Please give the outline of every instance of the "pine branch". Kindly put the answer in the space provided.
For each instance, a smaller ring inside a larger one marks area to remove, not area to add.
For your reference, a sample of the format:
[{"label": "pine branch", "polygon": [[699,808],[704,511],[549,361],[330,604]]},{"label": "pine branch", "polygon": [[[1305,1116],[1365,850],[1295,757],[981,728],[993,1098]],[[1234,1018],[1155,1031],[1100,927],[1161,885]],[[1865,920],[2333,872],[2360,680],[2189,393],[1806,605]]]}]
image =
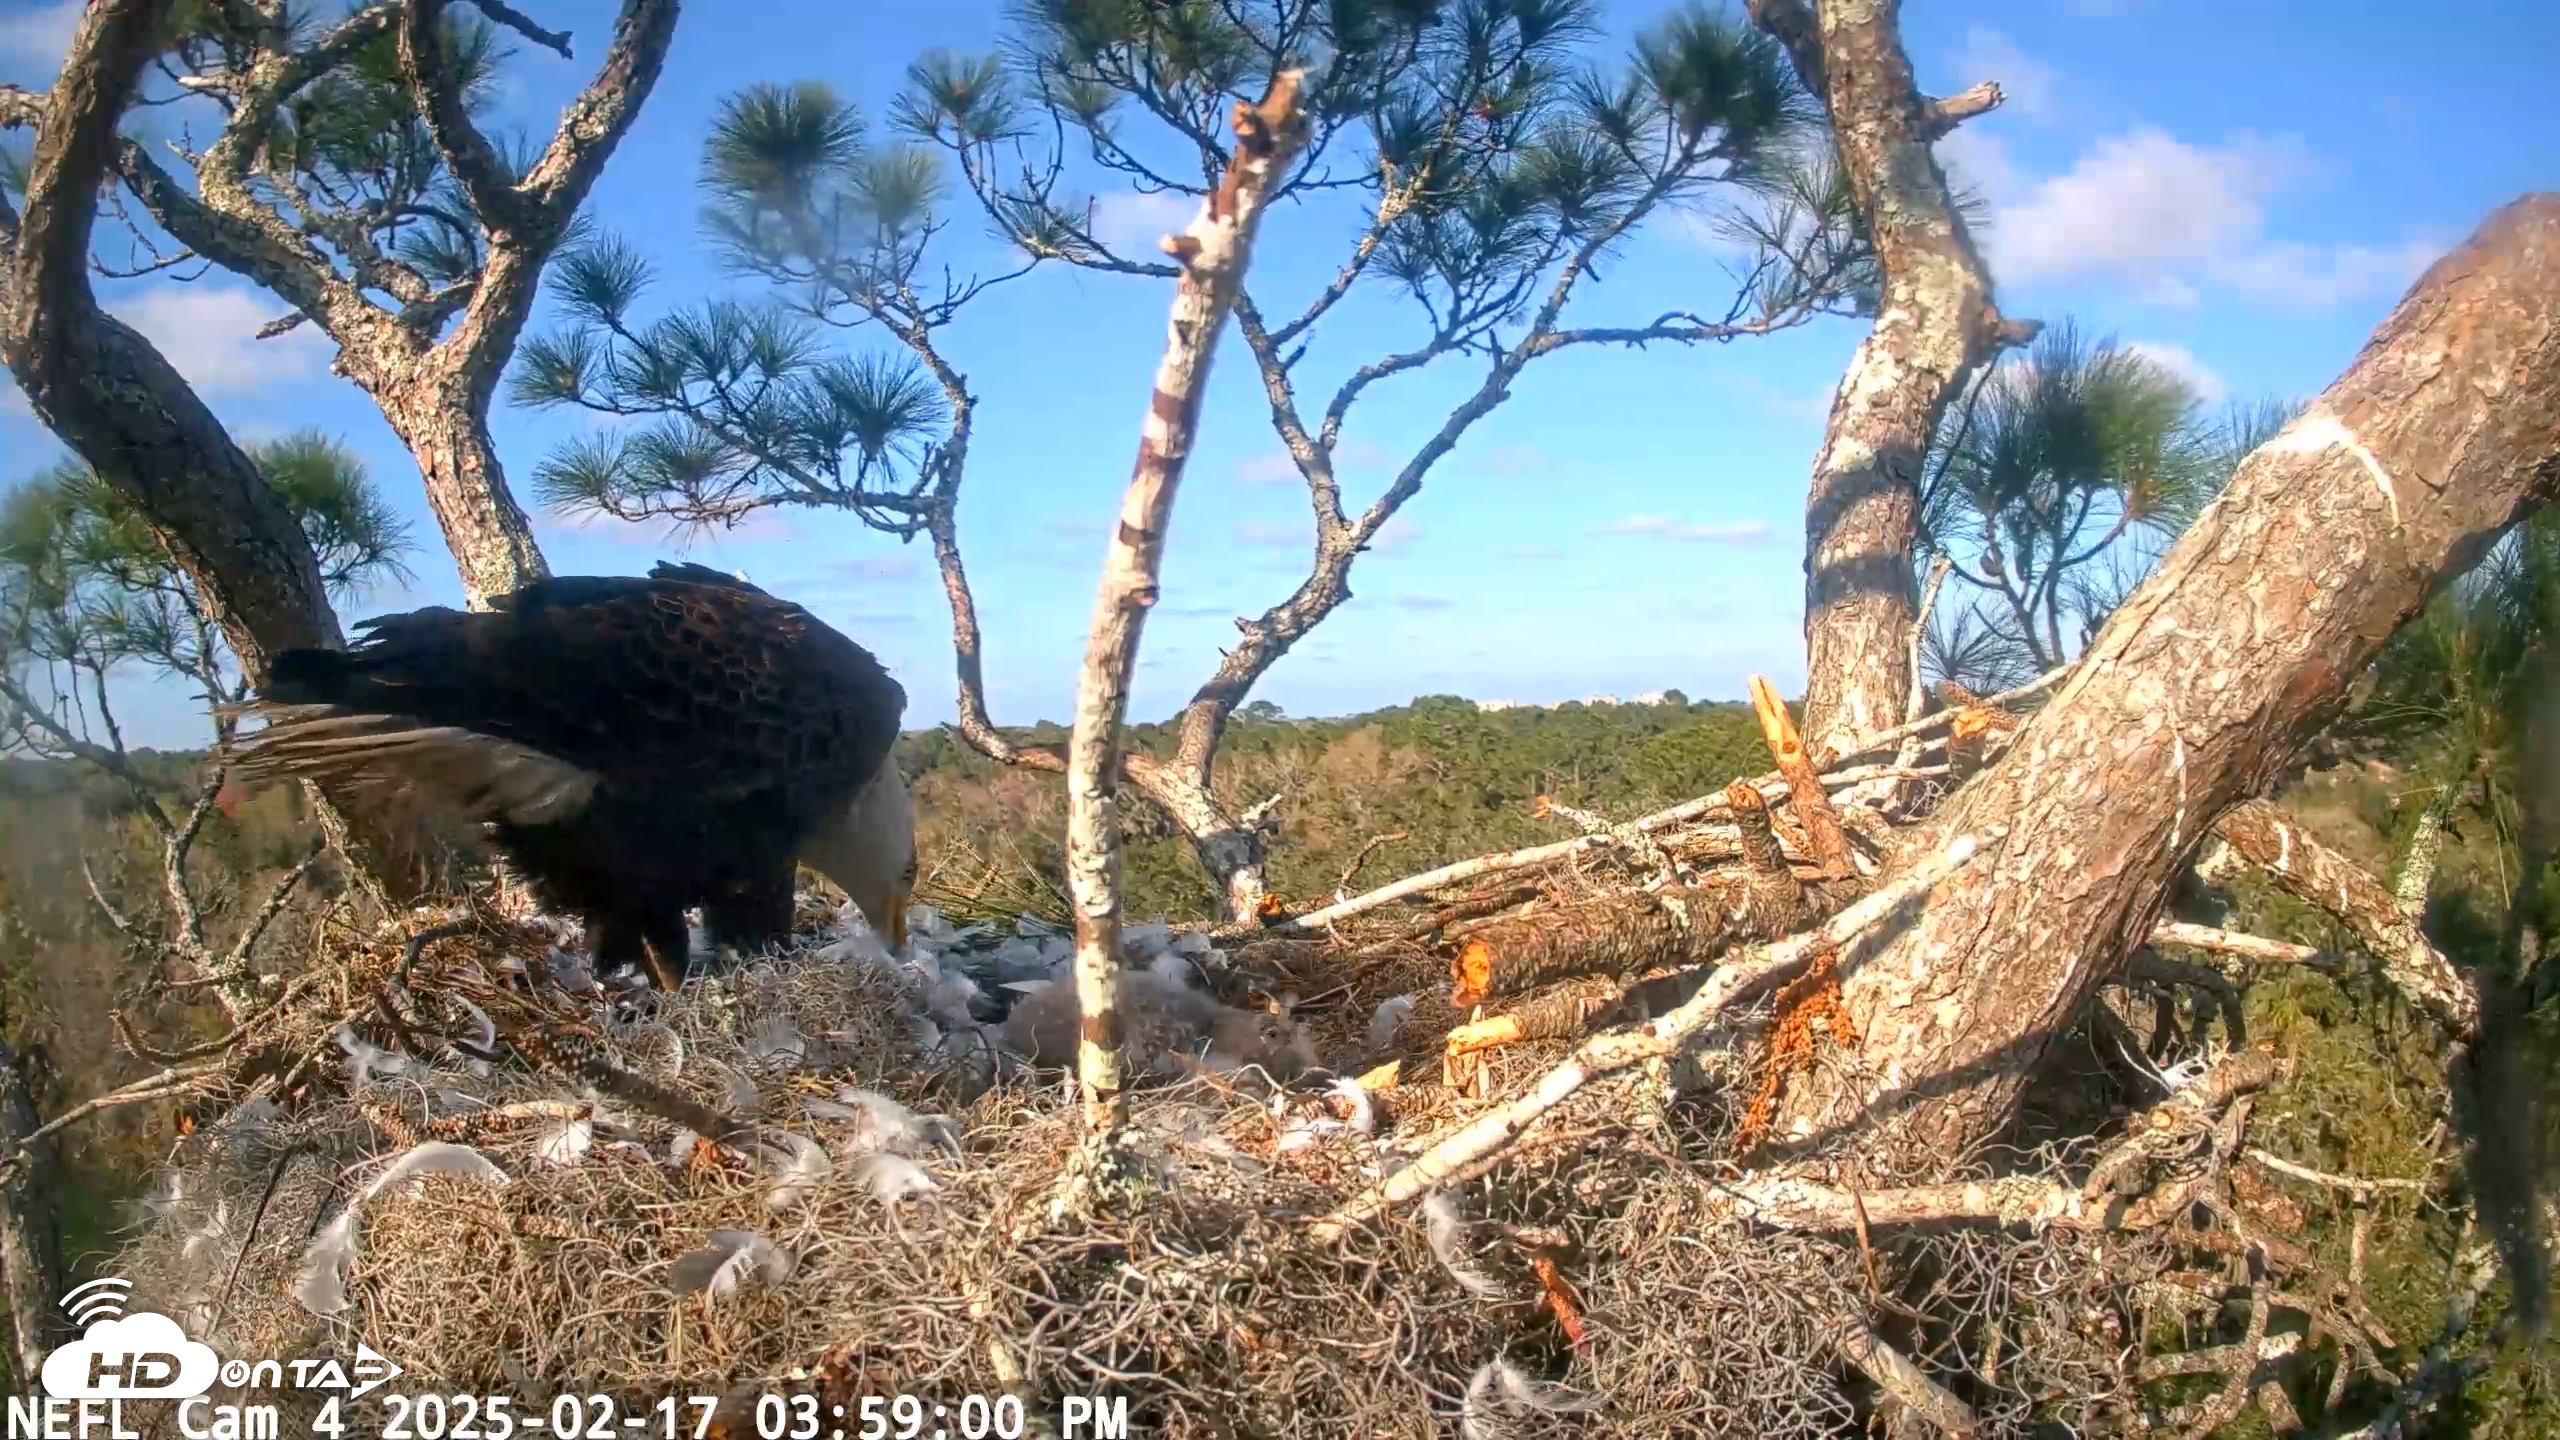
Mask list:
[{"label": "pine branch", "polygon": [[1075,981],[1084,1030],[1077,1063],[1089,1127],[1108,1144],[1126,1117],[1120,1073],[1120,1017],[1116,1007],[1121,837],[1116,810],[1121,730],[1145,615],[1155,602],[1166,527],[1198,424],[1216,340],[1235,304],[1266,202],[1304,137],[1299,101],[1300,72],[1279,74],[1261,105],[1235,107],[1236,158],[1187,231],[1163,243],[1183,267],[1133,478],[1120,508],[1087,646],[1068,757],[1068,873],[1076,910]]}]

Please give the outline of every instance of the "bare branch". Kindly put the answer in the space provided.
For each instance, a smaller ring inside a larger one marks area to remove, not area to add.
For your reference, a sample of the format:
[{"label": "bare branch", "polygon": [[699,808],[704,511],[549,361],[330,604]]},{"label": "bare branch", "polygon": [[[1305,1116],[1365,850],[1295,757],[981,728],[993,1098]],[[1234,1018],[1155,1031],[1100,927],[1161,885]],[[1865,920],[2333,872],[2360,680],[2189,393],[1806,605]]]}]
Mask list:
[{"label": "bare branch", "polygon": [[36,1143],[104,1111],[192,1093],[219,1079],[229,1062],[217,1060],[172,1067],[95,1097],[72,1108],[20,1139],[11,1154],[0,1155],[0,1176],[10,1172]]},{"label": "bare branch", "polygon": [[515,31],[534,43],[555,52],[564,59],[574,59],[571,46],[571,33],[566,31],[553,32],[543,28],[521,12],[499,0],[469,0],[493,22]]},{"label": "bare branch", "polygon": [[1879,1337],[1865,1320],[1846,1316],[1836,1324],[1833,1340],[1846,1360],[1914,1414],[1950,1437],[1970,1437],[1979,1430],[1980,1420],[1974,1409],[1928,1377],[1927,1373]]},{"label": "bare branch", "polygon": [[2315,963],[2333,958],[2316,948],[2245,933],[2233,932],[2186,922],[2164,921],[2155,926],[2149,938],[2149,944],[2181,946],[2210,951],[2250,962],[2272,964]]},{"label": "bare branch", "polygon": [[2351,930],[2380,963],[2385,976],[2406,998],[2463,1038],[2475,1033],[2479,1023],[2479,998],[2474,985],[2435,948],[2382,882],[2317,840],[2267,802],[2260,800],[2237,805],[2217,822],[2213,832],[2237,856],[2264,870],[2286,892],[2333,915]]},{"label": "bare branch", "polygon": [[84,882],[89,895],[115,930],[129,941],[138,944],[148,943],[138,928],[108,899],[94,873],[87,856],[82,854],[81,865]]},{"label": "bare branch", "polygon": [[2302,1182],[2345,1191],[2359,1199],[2368,1201],[2379,1193],[2393,1191],[2422,1194],[2433,1188],[2433,1181],[2384,1178],[2369,1179],[2336,1175],[2312,1169],[2253,1147],[2243,1152],[2247,1159],[2274,1172]]},{"label": "bare branch", "polygon": [[1121,1022],[1117,1007],[1120,832],[1116,810],[1120,732],[1146,611],[1155,603],[1165,532],[1185,462],[1191,450],[1217,338],[1235,301],[1267,198],[1305,136],[1298,105],[1301,72],[1280,73],[1260,106],[1236,106],[1236,152],[1225,179],[1186,231],[1163,244],[1183,267],[1138,458],[1107,556],[1080,683],[1068,761],[1068,873],[1076,911],[1075,980],[1083,1027],[1078,1062],[1088,1125],[1107,1142],[1115,1138],[1125,1116],[1120,1071]]},{"label": "bare branch", "polygon": [[329,852],[326,846],[317,846],[274,884],[266,898],[244,927],[231,950],[224,967],[226,973],[244,970],[265,933],[284,908],[291,895]]},{"label": "bare branch", "polygon": [[444,164],[493,238],[507,237],[541,223],[538,209],[516,185],[499,153],[472,121],[458,73],[445,48],[444,17],[449,0],[399,0],[398,51],[416,109]]}]

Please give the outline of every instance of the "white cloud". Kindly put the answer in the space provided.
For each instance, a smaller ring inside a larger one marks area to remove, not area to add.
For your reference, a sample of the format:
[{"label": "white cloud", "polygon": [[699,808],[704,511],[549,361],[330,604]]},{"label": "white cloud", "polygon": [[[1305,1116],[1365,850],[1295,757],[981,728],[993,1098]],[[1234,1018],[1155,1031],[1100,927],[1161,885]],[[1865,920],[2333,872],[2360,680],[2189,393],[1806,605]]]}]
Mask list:
[{"label": "white cloud", "polygon": [[2015,204],[2002,204],[1990,243],[2006,275],[2019,280],[2086,273],[2148,280],[2178,265],[2205,262],[2246,245],[2264,229],[2264,201],[2301,154],[2248,143],[2211,149],[2188,144],[2155,127],[2101,140],[2066,173],[2046,179]]},{"label": "white cloud", "polygon": [[2133,341],[2122,347],[2151,361],[2170,373],[2186,381],[2201,402],[2208,406],[2220,404],[2229,394],[2228,384],[2220,374],[2202,362],[2185,346],[2164,342]]},{"label": "white cloud", "polygon": [[1199,200],[1171,192],[1120,191],[1098,197],[1093,206],[1091,232],[1095,238],[1130,260],[1146,261],[1160,259],[1159,240],[1182,230],[1198,215]]},{"label": "white cloud", "polygon": [[1646,536],[1701,543],[1758,543],[1774,539],[1775,531],[1767,522],[1753,521],[1707,523],[1684,521],[1657,515],[1640,515],[1621,520],[1599,523],[1590,527],[1590,534],[1601,536]]},{"label": "white cloud", "polygon": [[85,0],[56,0],[48,4],[0,19],[0,66],[49,78],[59,70],[85,6]]},{"label": "white cloud", "polygon": [[2026,54],[2006,34],[1986,26],[1974,25],[1967,32],[1956,58],[1953,89],[1987,80],[2000,84],[2005,96],[2003,108],[2032,121],[2050,116],[2060,89],[2058,71]]},{"label": "white cloud", "polygon": [[[220,1362],[212,1347],[189,1339],[174,1321],[157,1313],[141,1312],[122,1317],[99,1320],[88,1327],[79,1340],[53,1351],[44,1362],[41,1377],[46,1394],[63,1398],[179,1398],[203,1394],[215,1381]],[[123,1367],[135,1356],[154,1357],[155,1363],[130,1376],[135,1384],[91,1381],[92,1360],[102,1358]],[[178,1362],[174,1371],[165,1366],[170,1358]]]},{"label": "white cloud", "polygon": [[2232,257],[2217,268],[2217,279],[2258,297],[2315,309],[2353,296],[2405,288],[2450,247],[2430,237],[2415,237],[2392,246],[2376,247],[2361,245],[2314,246],[2297,242],[2274,242],[2248,254]]},{"label": "white cloud", "polygon": [[2299,139],[2243,136],[2216,147],[2192,143],[2147,125],[2096,141],[2067,171],[2030,182],[1998,140],[1961,130],[1938,147],[1953,179],[1990,200],[1994,218],[1982,244],[2003,283],[2098,281],[2133,286],[2146,301],[2172,305],[2195,304],[2208,288],[2287,305],[2317,308],[2406,283],[2444,247],[2425,236],[2392,245],[2314,244],[2269,235],[2270,199],[2312,175],[2313,160]]},{"label": "white cloud", "polygon": [[202,283],[162,285],[108,305],[112,311],[146,337],[195,388],[208,393],[242,394],[269,390],[325,374],[331,353],[331,343],[308,324],[268,341],[255,339],[257,330],[287,309],[281,302],[251,289]]}]

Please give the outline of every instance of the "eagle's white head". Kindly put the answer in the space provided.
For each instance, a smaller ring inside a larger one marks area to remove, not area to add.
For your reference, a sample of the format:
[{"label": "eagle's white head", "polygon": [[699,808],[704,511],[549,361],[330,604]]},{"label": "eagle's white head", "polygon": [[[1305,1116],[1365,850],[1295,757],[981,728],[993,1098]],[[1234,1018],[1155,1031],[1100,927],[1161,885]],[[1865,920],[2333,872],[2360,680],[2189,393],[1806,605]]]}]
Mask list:
[{"label": "eagle's white head", "polygon": [[894,949],[904,948],[907,932],[907,911],[918,871],[912,803],[894,755],[857,794],[839,818],[806,841],[801,861],[846,892],[875,930]]}]

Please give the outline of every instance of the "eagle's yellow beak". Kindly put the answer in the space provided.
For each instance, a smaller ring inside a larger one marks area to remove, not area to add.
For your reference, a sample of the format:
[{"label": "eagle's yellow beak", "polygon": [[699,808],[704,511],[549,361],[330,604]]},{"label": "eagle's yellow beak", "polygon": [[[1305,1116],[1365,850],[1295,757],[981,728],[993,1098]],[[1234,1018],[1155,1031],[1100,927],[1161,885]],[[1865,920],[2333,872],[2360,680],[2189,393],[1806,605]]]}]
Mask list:
[{"label": "eagle's yellow beak", "polygon": [[885,908],[886,936],[893,951],[902,951],[907,943],[908,933],[908,915],[910,900],[906,894],[900,893],[889,896]]}]

